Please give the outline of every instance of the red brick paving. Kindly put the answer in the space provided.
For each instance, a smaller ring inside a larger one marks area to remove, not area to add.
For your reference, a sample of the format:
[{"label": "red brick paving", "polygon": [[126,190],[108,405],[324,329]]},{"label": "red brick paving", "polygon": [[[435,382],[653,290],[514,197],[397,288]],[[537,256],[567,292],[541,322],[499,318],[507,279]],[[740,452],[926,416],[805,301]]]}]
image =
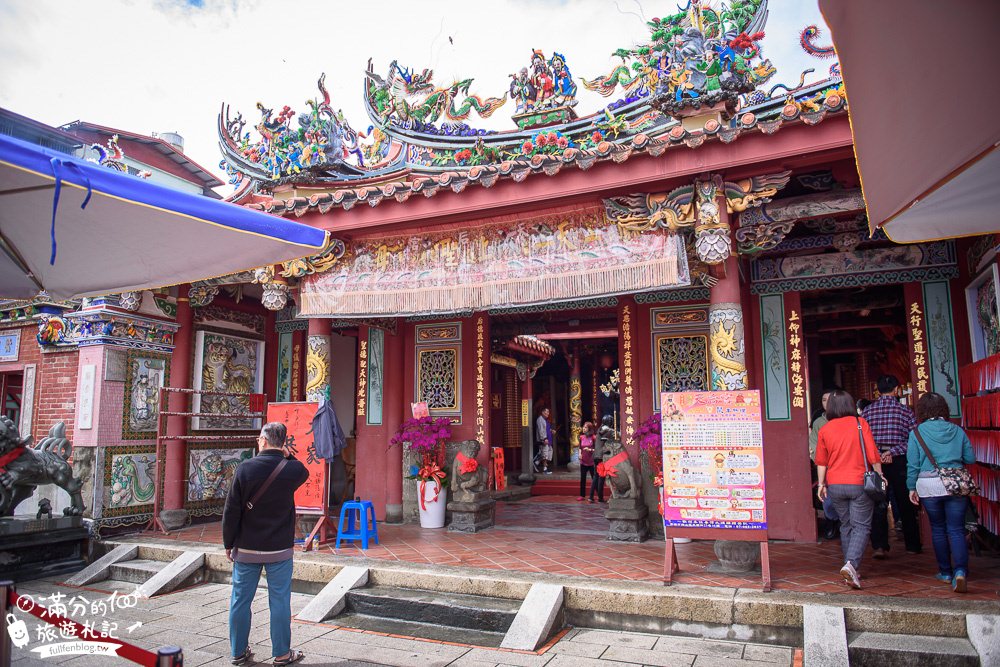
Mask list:
[{"label": "red brick paving", "polygon": [[[381,545],[371,545],[367,552],[350,542],[335,550],[332,543],[319,548],[316,552],[417,563],[641,581],[662,581],[664,542],[652,541],[639,544],[609,542],[591,531],[606,531],[602,505],[581,503],[567,497],[534,497],[515,503],[497,503],[497,528],[472,535],[449,532],[445,529],[423,529],[414,524],[379,526]],[[902,543],[897,544],[886,561],[871,560],[869,551],[862,564],[863,589],[859,592],[845,586],[838,574],[842,559],[839,541],[811,544],[774,542],[769,546],[774,589],[798,592],[861,594],[908,598],[1000,600],[1000,559],[993,555],[971,556],[968,594],[954,594],[948,585],[935,580],[936,566],[931,549],[918,556],[905,554]],[[759,574],[743,577],[707,572],[706,567],[715,560],[711,541],[676,545],[682,571],[674,578],[678,583],[739,588],[759,588]],[[158,539],[221,543],[220,523],[194,525]],[[543,533],[517,529],[524,527],[547,530]],[[588,534],[569,533],[564,530],[588,531]]]}]

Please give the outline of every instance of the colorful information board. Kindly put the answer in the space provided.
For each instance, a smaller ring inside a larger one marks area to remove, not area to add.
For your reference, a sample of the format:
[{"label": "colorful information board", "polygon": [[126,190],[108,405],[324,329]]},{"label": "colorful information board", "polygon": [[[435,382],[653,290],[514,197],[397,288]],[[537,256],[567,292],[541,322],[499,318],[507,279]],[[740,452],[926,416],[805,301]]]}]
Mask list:
[{"label": "colorful information board", "polygon": [[286,449],[308,468],[309,476],[306,482],[295,491],[296,512],[300,514],[325,514],[327,494],[327,462],[315,455],[312,421],[319,406],[316,402],[291,402],[289,403],[268,403],[267,422],[277,421],[285,424],[287,430]]},{"label": "colorful information board", "polygon": [[663,516],[665,527],[762,530],[767,528],[763,459],[760,392],[755,391],[665,392],[661,394],[664,500]]}]

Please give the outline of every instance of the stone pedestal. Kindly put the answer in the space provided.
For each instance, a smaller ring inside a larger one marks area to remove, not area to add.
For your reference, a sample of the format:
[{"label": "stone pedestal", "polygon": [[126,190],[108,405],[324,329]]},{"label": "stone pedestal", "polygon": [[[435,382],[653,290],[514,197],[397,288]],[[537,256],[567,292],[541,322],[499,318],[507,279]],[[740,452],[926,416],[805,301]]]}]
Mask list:
[{"label": "stone pedestal", "polygon": [[647,516],[650,512],[641,498],[611,498],[608,502],[608,508],[605,512],[605,516],[609,521],[608,541],[636,542],[644,542],[648,536]]},{"label": "stone pedestal", "polygon": [[735,573],[743,573],[760,571],[760,546],[759,542],[720,540],[714,542],[714,551],[718,559],[718,563],[711,563],[707,569],[714,572]]},{"label": "stone pedestal", "polygon": [[9,578],[16,582],[77,572],[86,566],[91,544],[89,532],[81,517],[61,517],[37,519],[29,515],[21,517],[17,516],[0,518],[0,570],[5,578]]},{"label": "stone pedestal", "polygon": [[495,501],[488,491],[477,493],[455,493],[457,499],[452,501],[447,504],[451,519],[447,529],[454,532],[475,533],[495,525]]}]

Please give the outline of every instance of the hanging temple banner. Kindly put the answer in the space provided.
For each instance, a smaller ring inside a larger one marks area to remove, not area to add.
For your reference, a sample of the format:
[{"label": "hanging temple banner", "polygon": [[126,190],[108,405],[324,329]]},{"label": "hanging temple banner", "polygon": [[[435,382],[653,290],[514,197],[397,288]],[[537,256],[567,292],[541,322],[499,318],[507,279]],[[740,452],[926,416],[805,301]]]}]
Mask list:
[{"label": "hanging temple banner", "polygon": [[304,277],[301,287],[301,316],[352,316],[440,314],[547,303],[689,285],[690,277],[682,235],[662,229],[641,233],[622,229],[617,223],[608,221],[601,205],[529,218],[510,216],[459,231],[450,229],[410,236],[366,238],[349,242],[345,256],[329,271]]}]

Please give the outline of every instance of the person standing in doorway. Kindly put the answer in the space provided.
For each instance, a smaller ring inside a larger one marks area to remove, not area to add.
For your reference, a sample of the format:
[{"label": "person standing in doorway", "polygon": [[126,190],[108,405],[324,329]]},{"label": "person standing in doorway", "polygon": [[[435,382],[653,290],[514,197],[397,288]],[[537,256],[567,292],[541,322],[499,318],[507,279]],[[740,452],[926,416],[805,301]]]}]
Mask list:
[{"label": "person standing in doorway", "polygon": [[[906,553],[917,554],[922,552],[916,508],[909,500],[906,481],[907,473],[907,445],[910,432],[917,426],[913,411],[899,403],[899,381],[894,375],[883,375],[876,381],[880,397],[863,410],[863,417],[869,424],[880,452],[880,457],[889,487],[888,492],[894,496],[900,514]],[[874,559],[885,559],[890,548],[887,507],[877,507],[873,519],[871,537]]]},{"label": "person standing in doorway", "polygon": [[857,416],[855,400],[845,390],[834,390],[829,396],[826,412],[828,423],[820,430],[815,459],[818,477],[817,495],[821,501],[831,500],[841,520],[841,534],[842,550],[845,562],[839,573],[850,587],[861,589],[859,570],[862,557],[868,542],[872,519],[873,502],[864,489],[864,476],[869,467],[882,474],[881,460],[868,424]]},{"label": "person standing in doorway", "polygon": [[551,413],[549,408],[545,406],[540,413],[536,421],[536,442],[538,443],[539,455],[542,462],[543,470],[543,474],[551,474],[550,466],[553,456],[553,432],[550,417]]},{"label": "person standing in doorway", "polygon": [[273,665],[291,665],[305,657],[302,651],[291,648],[291,611],[290,604],[295,528],[294,492],[309,478],[307,468],[291,455],[285,456],[284,449],[287,432],[285,425],[279,422],[271,422],[264,425],[257,440],[260,454],[238,465],[224,509],[223,520],[223,539],[227,557],[233,563],[229,626],[232,665],[243,665],[251,662],[252,654],[248,643],[252,617],[251,606],[258,586],[261,570],[266,568]]},{"label": "person standing in doorway", "polygon": [[596,484],[596,477],[594,456],[595,448],[595,432],[593,424],[588,421],[583,424],[580,440],[580,494],[576,500],[583,501],[586,495],[586,484],[588,473],[591,479],[591,488],[589,502],[593,503]]}]

